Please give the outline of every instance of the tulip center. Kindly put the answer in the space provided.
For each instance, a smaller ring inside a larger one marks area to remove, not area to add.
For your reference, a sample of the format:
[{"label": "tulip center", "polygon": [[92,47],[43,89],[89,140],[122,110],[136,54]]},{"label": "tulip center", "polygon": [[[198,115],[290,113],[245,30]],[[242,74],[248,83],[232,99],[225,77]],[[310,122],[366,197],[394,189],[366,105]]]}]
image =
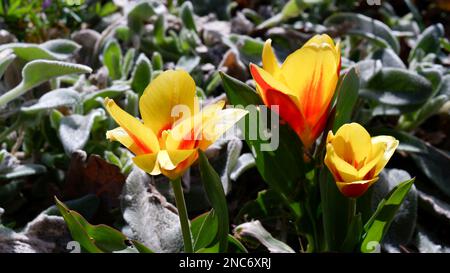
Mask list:
[{"label": "tulip center", "polygon": [[165,147],[166,145],[166,140],[171,131],[171,129],[167,129],[162,131],[161,130],[161,134],[158,140],[159,140],[160,149],[163,150],[167,147]]},{"label": "tulip center", "polygon": [[357,159],[352,158],[354,159],[350,160],[350,162],[346,161],[350,164],[357,170],[359,171],[364,165],[365,159],[367,158],[365,158],[359,162],[357,161],[355,160]]}]

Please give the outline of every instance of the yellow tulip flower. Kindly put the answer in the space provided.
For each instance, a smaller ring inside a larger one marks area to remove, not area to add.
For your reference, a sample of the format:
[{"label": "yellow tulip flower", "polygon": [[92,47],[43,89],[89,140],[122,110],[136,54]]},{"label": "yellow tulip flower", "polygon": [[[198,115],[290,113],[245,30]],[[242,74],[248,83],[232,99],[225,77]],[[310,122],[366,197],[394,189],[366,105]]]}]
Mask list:
[{"label": "yellow tulip flower", "polygon": [[339,128],[335,135],[330,131],[327,137],[325,164],[332,174],[340,191],[344,196],[355,198],[360,196],[365,193],[370,186],[378,180],[378,176],[393,154],[399,143],[393,136],[379,136],[371,137],[364,127],[356,123],[344,124]]},{"label": "yellow tulip flower", "polygon": [[194,81],[187,72],[180,70],[170,70],[162,73],[149,84],[140,99],[139,104],[140,112],[143,122],[124,111],[111,99],[105,98],[105,107],[110,114],[120,127],[107,132],[106,136],[109,140],[118,141],[136,155],[132,160],[136,165],[145,171],[153,175],[163,174],[173,180],[181,176],[184,172],[198,157],[197,149],[204,150],[222,135],[245,115],[247,111],[240,109],[223,109],[225,102],[221,101],[207,106],[201,110],[196,95],[196,87]]},{"label": "yellow tulip flower", "polygon": [[271,46],[271,39],[267,40],[264,45],[262,58],[263,68],[250,64],[250,71],[264,103],[269,107],[273,105],[279,105],[278,115],[295,131],[302,141],[305,147],[310,147],[322,132],[325,126],[328,117],[329,111],[339,77],[341,59],[339,45],[335,45],[333,41],[327,34],[314,36],[298,50],[288,56],[282,65],[279,64]]}]

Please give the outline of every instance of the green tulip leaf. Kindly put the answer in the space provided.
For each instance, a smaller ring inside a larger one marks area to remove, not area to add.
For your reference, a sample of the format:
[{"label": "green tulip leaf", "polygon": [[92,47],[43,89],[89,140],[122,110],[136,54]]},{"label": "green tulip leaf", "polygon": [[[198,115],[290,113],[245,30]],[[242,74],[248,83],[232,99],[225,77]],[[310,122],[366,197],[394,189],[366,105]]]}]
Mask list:
[{"label": "green tulip leaf", "polygon": [[214,212],[214,208],[210,212],[202,214],[191,221],[191,231],[193,236],[194,242],[193,241],[194,252],[195,252],[203,248],[209,247],[218,243],[217,239],[218,237],[218,217]]},{"label": "green tulip leaf", "polygon": [[365,253],[375,251],[377,244],[380,244],[384,236],[388,230],[391,223],[398,209],[406,197],[414,182],[414,178],[403,182],[397,185],[384,199],[380,201],[378,207],[372,216],[364,226],[365,235],[363,235],[363,241],[361,245],[361,251]]},{"label": "green tulip leaf", "polygon": [[351,121],[351,117],[358,97],[359,85],[359,78],[354,67],[347,72],[342,79],[339,86],[336,91],[338,97],[335,108],[336,110],[333,126],[333,131],[336,132],[342,125]]},{"label": "green tulip leaf", "polygon": [[[221,73],[223,86],[231,103],[235,106],[247,107],[250,112],[245,118],[245,127],[243,130],[246,141],[252,151],[255,158],[257,169],[267,183],[277,191],[286,197],[291,196],[295,194],[299,181],[304,174],[303,169],[304,164],[303,161],[302,145],[298,137],[289,127],[284,125],[279,127],[279,140],[283,140],[277,143],[276,139],[263,140],[260,134],[253,136],[249,129],[250,123],[249,119],[253,111],[258,119],[257,121],[252,120],[253,124],[263,123],[261,119],[267,117],[261,117],[260,113],[256,106],[260,109],[264,108],[263,103],[261,99],[254,90],[247,85],[225,74]],[[279,118],[276,116],[266,118],[269,120]],[[268,110],[268,115],[277,115]],[[263,128],[257,128],[256,132],[261,132]]]},{"label": "green tulip leaf", "polygon": [[219,252],[224,252],[227,250],[229,229],[229,221],[228,208],[224,190],[219,176],[210,164],[207,158],[203,152],[199,150],[199,159],[201,179],[207,196],[210,203],[218,220],[218,229],[217,233],[219,246]]},{"label": "green tulip leaf", "polygon": [[[84,217],[72,210],[70,210],[60,201],[55,196],[55,202],[69,229],[73,239],[80,243],[80,244],[84,250],[91,253],[114,252],[121,251],[135,244],[130,240],[120,232],[106,225],[92,225],[86,221]],[[149,253],[153,252],[138,242],[136,246],[139,252]]]}]

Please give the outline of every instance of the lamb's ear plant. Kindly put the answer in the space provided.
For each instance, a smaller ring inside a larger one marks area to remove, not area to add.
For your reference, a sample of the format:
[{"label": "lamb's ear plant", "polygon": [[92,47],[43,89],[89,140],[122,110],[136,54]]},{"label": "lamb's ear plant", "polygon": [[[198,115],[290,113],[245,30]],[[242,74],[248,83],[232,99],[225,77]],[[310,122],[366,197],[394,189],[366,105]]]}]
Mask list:
[{"label": "lamb's ear plant", "polygon": [[56,77],[77,73],[91,73],[92,69],[86,66],[82,65],[58,61],[42,60],[34,60],[25,65],[22,70],[22,81],[17,86],[0,96],[0,107],[4,107],[9,102],[21,96],[38,85]]}]

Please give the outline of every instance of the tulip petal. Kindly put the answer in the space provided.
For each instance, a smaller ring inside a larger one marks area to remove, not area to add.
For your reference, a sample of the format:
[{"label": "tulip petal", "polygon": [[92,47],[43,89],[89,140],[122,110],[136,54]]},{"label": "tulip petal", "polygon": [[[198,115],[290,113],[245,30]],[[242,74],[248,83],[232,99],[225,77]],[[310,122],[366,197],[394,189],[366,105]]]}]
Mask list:
[{"label": "tulip petal", "polygon": [[196,91],[195,83],[188,73],[182,70],[173,71],[169,70],[162,73],[148,85],[140,99],[139,104],[141,115],[145,125],[152,129],[158,137],[162,135],[162,131],[172,128],[172,125],[176,122],[194,115],[198,110],[198,104],[195,93]]},{"label": "tulip petal", "polygon": [[327,144],[327,150],[324,162],[332,173],[336,181],[355,181],[359,180],[357,170],[351,165],[338,156],[332,144]]},{"label": "tulip petal", "polygon": [[271,45],[271,39],[267,39],[265,43],[263,48],[262,59],[263,69],[272,75],[276,77],[280,72],[280,66]]},{"label": "tulip petal", "polygon": [[278,108],[271,109],[276,112],[282,119],[288,123],[291,128],[295,131],[302,141],[305,147],[310,147],[311,143],[311,130],[305,122],[305,119],[296,102],[296,98],[277,91],[273,90],[266,94],[267,104],[271,106],[278,106]]},{"label": "tulip petal", "polygon": [[370,186],[378,180],[378,176],[374,178],[369,180],[363,180],[349,183],[343,182],[336,182],[336,184],[341,193],[345,196],[351,198],[355,198],[360,196],[364,194]]},{"label": "tulip petal", "polygon": [[386,145],[387,144],[379,142],[381,143],[376,143],[372,145],[372,150],[371,155],[366,161],[363,166],[358,172],[358,176],[362,179],[370,179],[376,176],[379,173],[375,173],[376,168],[375,167],[382,159],[385,151],[386,149]]},{"label": "tulip petal", "polygon": [[119,142],[136,155],[140,155],[145,153],[133,140],[123,128],[119,127],[115,128],[106,132],[106,138],[110,140],[111,141],[117,141]]},{"label": "tulip petal", "polygon": [[331,141],[331,143],[337,155],[345,161],[353,165],[356,169],[360,169],[367,158],[370,156],[372,143],[371,138],[368,132],[360,125],[356,123],[352,123],[348,124],[345,124],[339,128],[335,135]]},{"label": "tulip petal", "polygon": [[178,124],[172,129],[167,138],[165,144],[167,149],[190,149],[197,147],[204,150],[215,141],[245,115],[247,111],[240,109],[229,109],[221,110],[224,105],[225,101],[221,101],[207,106],[198,114],[194,117],[188,120],[187,119]]},{"label": "tulip petal", "polygon": [[304,46],[287,57],[281,68],[281,74],[290,90],[294,90],[295,94],[301,103],[302,111],[309,124],[315,124],[320,116],[321,117],[333,98],[335,89],[338,81],[338,74],[335,72],[338,70],[340,59],[335,46],[331,38],[326,35],[317,35],[308,41]]},{"label": "tulip petal", "polygon": [[160,167],[159,169],[159,164],[157,164],[158,153],[154,153],[150,154],[146,154],[137,156],[132,159],[135,165],[136,165],[143,170],[148,173],[152,175],[157,175],[161,174]]},{"label": "tulip petal", "polygon": [[324,112],[320,118],[312,128],[309,136],[310,140],[309,142],[311,143],[315,141],[320,135],[323,131],[326,124],[328,120],[329,113],[328,112]]},{"label": "tulip petal", "polygon": [[294,96],[298,95],[286,85],[285,82],[280,79],[277,79],[272,75],[263,69],[254,64],[250,64],[250,71],[254,80],[259,88],[257,88],[261,95],[264,102],[266,102],[265,98],[266,98],[267,93],[273,91],[271,90],[276,90],[282,93]]},{"label": "tulip petal", "polygon": [[[305,43],[305,46],[323,46],[321,45],[326,44],[330,45],[331,48],[333,48],[334,42],[332,38],[328,35],[327,34],[323,34],[321,35],[316,35],[314,36]],[[340,45],[341,44],[337,43],[332,51],[335,55],[335,58],[340,60]]]},{"label": "tulip petal", "polygon": [[166,149],[171,150],[180,150],[191,149],[195,147],[200,137],[201,131],[202,121],[202,117],[200,113],[199,113],[194,116],[181,122],[176,124],[169,132],[165,141],[165,145]]},{"label": "tulip petal", "polygon": [[161,172],[170,179],[173,180],[181,176],[192,164],[197,158],[198,154],[196,149],[189,150],[182,150],[166,151],[170,161],[176,168],[170,168],[166,169],[161,166]]},{"label": "tulip petal", "polygon": [[110,114],[113,118],[119,125],[128,135],[139,148],[143,153],[150,153],[159,151],[159,146],[158,141],[151,129],[145,126],[140,121],[129,114],[123,110],[111,99],[105,97],[105,107]]},{"label": "tulip petal", "polygon": [[[197,152],[197,149],[191,149],[187,150],[167,150],[167,153],[169,157],[171,162],[176,166],[180,165],[179,164],[187,159],[195,153]],[[171,170],[167,168],[165,168],[163,169],[169,170]],[[162,164],[161,167],[163,167]]]},{"label": "tulip petal", "polygon": [[178,164],[186,159],[193,154],[196,150],[197,149],[191,149],[189,150],[175,150],[171,151],[165,150],[160,151],[158,154],[157,160],[161,170],[172,170],[176,168]]},{"label": "tulip petal", "polygon": [[205,150],[225,133],[248,113],[248,111],[241,109],[226,109],[217,111],[214,115],[207,116],[204,120],[204,124],[202,130],[202,134],[201,139],[198,146],[201,150]]},{"label": "tulip petal", "polygon": [[371,141],[374,146],[378,143],[384,143],[386,148],[384,152],[383,157],[379,160],[377,166],[376,164],[375,174],[373,175],[377,176],[386,165],[394,153],[400,142],[393,137],[391,136],[385,136],[383,135],[381,136],[372,137]]}]

